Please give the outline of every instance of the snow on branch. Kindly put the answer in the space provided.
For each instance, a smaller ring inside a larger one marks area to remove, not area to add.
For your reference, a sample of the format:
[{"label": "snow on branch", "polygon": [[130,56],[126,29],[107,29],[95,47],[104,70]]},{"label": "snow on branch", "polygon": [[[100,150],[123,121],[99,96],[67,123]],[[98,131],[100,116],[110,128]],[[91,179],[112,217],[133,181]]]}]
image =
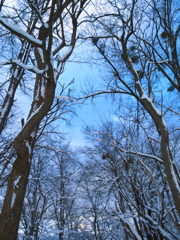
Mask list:
[{"label": "snow on branch", "polygon": [[133,237],[134,235],[135,239],[140,240],[142,240],[141,236],[139,234],[136,229],[135,229],[133,225],[129,220],[130,219],[127,219],[124,215],[123,213],[123,215],[119,215],[119,217],[124,224],[130,232],[132,235]]},{"label": "snow on branch", "polygon": [[56,99],[65,100],[63,101],[68,102],[72,101],[78,104],[82,104],[82,103],[77,101],[76,99],[68,97],[69,96],[55,96]]},{"label": "snow on branch", "polygon": [[40,70],[36,67],[33,65],[27,65],[23,63],[19,60],[13,59],[9,60],[11,61],[0,61],[0,65],[16,64],[20,67],[21,67],[27,70],[37,74],[43,74],[44,72],[44,70]]},{"label": "snow on branch", "polygon": [[104,140],[106,139],[100,138],[95,138],[97,141],[106,143],[117,149],[118,149],[118,151],[130,154],[138,155],[139,157],[143,157],[153,159],[157,161],[162,164],[163,164],[163,160],[161,158],[154,155],[144,153],[135,151],[127,150],[123,148],[119,147],[118,146],[116,141],[111,135],[107,134],[106,134],[103,132],[98,131],[98,132],[91,131],[91,133],[97,135],[101,135],[99,134],[105,135],[113,139],[115,141],[111,142]]},{"label": "snow on branch", "polygon": [[137,152],[126,150],[122,148],[119,148],[120,151],[123,152],[137,155],[142,157],[154,159],[155,160],[162,164],[163,164],[163,160],[160,158],[154,155],[142,153],[143,152]]},{"label": "snow on branch", "polygon": [[152,217],[146,214],[145,216],[155,227],[153,228],[156,228],[161,234],[162,236],[163,234],[164,239],[171,240],[171,236],[166,232],[162,229],[164,228],[160,228],[162,227],[155,221],[154,220]]},{"label": "snow on branch", "polygon": [[11,24],[9,23],[1,17],[0,18],[0,23],[7,29],[19,37],[24,39],[26,40],[35,46],[40,47],[42,47],[42,41],[39,40],[35,38],[29,34],[19,27]]},{"label": "snow on branch", "polygon": [[112,94],[117,93],[121,93],[129,95],[133,95],[129,92],[128,92],[121,90],[123,91],[119,90],[112,89],[105,91],[100,91],[93,93],[89,95],[84,96],[79,98],[80,100],[85,99],[85,100],[89,98],[92,98],[99,95],[104,94],[109,94],[109,93],[111,94],[114,93]]}]

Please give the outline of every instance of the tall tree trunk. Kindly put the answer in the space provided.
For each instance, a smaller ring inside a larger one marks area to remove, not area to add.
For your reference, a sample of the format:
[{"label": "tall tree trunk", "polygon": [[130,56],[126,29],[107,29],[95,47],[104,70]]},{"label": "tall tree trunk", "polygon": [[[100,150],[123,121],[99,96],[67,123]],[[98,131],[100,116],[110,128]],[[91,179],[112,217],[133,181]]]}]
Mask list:
[{"label": "tall tree trunk", "polygon": [[180,217],[180,182],[179,184],[180,179],[179,172],[177,167],[176,164],[172,158],[169,147],[169,135],[167,127],[162,113],[159,112],[151,101],[148,97],[146,97],[140,100],[141,103],[150,115],[152,118],[156,126],[161,138],[161,149],[162,159],[164,164],[165,172],[167,176],[167,178],[171,191],[172,195],[176,208],[177,211]]},{"label": "tall tree trunk", "polygon": [[129,70],[130,70],[134,78],[135,84],[136,89],[139,94],[140,97],[136,96],[138,100],[141,104],[146,110],[149,114],[154,122],[154,123],[161,138],[161,151],[163,163],[164,163],[165,171],[172,195],[177,211],[180,217],[180,185],[179,180],[180,182],[180,177],[176,164],[172,158],[171,155],[169,147],[169,135],[168,131],[163,114],[164,113],[159,112],[155,105],[154,104],[152,99],[151,99],[146,95],[144,90],[141,84],[138,74],[133,65],[131,60],[128,55],[127,50],[126,42],[122,40],[122,46],[124,54],[124,56],[127,62]]},{"label": "tall tree trunk", "polygon": [[50,109],[53,102],[55,89],[56,85],[54,79],[53,68],[50,62],[50,56],[47,62],[42,62],[42,58],[37,54],[38,50],[36,48],[35,53],[37,60],[39,69],[44,69],[48,64],[47,75],[47,79],[44,79],[44,76],[40,75],[36,75],[36,81],[34,91],[34,99],[32,103],[31,109],[28,117],[27,122],[21,131],[15,139],[13,143],[17,154],[17,157],[13,165],[12,171],[10,175],[5,198],[0,219],[0,240],[15,240],[17,237],[19,223],[27,184],[30,170],[30,166],[33,153],[33,150],[40,122],[43,119]]},{"label": "tall tree trunk", "polygon": [[[8,184],[1,215],[0,216],[0,240],[15,240],[17,236],[19,222],[28,179],[33,151],[39,126],[42,120],[50,110],[54,99],[55,90],[56,86],[56,82],[62,70],[64,64],[70,56],[75,46],[77,38],[77,29],[78,23],[77,21],[85,6],[84,6],[87,0],[73,1],[75,0],[59,1],[55,0],[51,1],[44,1],[44,8],[40,15],[39,9],[43,6],[38,4],[38,0],[32,3],[28,1],[30,8],[35,14],[34,16],[38,23],[35,29],[39,32],[37,40],[33,35],[29,34],[19,27],[16,28],[12,25],[2,18],[0,18],[0,23],[12,33],[25,40],[34,46],[35,65],[33,64],[31,69],[36,75],[36,80],[34,88],[34,95],[27,121],[20,132],[14,140],[13,144],[16,151],[17,157],[13,165]],[[64,30],[66,19],[69,25],[67,29],[72,29],[69,32]],[[59,37],[59,41],[53,39],[53,32],[55,31],[56,38]],[[61,51],[61,57],[57,56],[55,60],[55,55]],[[28,70],[29,66],[19,64]],[[39,27],[40,21],[42,24],[40,28]],[[30,18],[30,25],[32,23]]]},{"label": "tall tree trunk", "polygon": [[20,218],[21,211],[23,203],[26,187],[28,180],[29,173],[30,169],[30,166],[28,150],[26,146],[22,146],[22,154],[19,155],[15,161],[13,165],[13,168],[8,183],[6,196],[4,202],[0,219],[0,239],[3,240],[16,240],[17,238],[17,234]]}]

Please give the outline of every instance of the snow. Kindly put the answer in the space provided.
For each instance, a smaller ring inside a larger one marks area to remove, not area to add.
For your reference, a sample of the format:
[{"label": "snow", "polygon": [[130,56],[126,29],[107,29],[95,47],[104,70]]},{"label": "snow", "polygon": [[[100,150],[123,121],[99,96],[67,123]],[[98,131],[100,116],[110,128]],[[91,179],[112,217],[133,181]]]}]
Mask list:
[{"label": "snow", "polygon": [[44,57],[43,50],[41,48],[37,48],[37,50],[41,58],[41,61],[44,62]]},{"label": "snow", "polygon": [[14,192],[12,193],[11,204],[11,209],[13,207],[16,197],[16,193]]},{"label": "snow", "polygon": [[176,185],[176,188],[180,196],[180,187],[178,182],[177,177],[174,170],[173,165],[172,163],[171,166],[171,172],[174,184]]},{"label": "snow", "polygon": [[18,69],[16,68],[15,72],[13,74],[14,78],[17,78],[18,76]]},{"label": "snow", "polygon": [[18,36],[25,39],[26,40],[37,46],[42,46],[42,41],[39,40],[35,38],[29,34],[19,27],[15,25],[13,25],[9,23],[1,17],[0,18],[0,23],[9,30],[16,34]]},{"label": "snow", "polygon": [[165,121],[163,117],[162,119],[162,123],[165,130],[167,131],[167,126]]},{"label": "snow", "polygon": [[44,70],[40,70],[36,67],[32,65],[26,65],[22,63],[22,62],[18,60],[13,59],[11,60],[14,64],[15,63],[19,66],[27,70],[32,71],[38,74],[43,74]]},{"label": "snow", "polygon": [[1,122],[3,117],[5,116],[2,116],[6,113],[8,105],[8,103],[7,101],[3,109],[1,109],[0,114],[1,112],[0,117],[0,122]]},{"label": "snow", "polygon": [[12,87],[8,92],[9,96],[12,97],[13,91]]},{"label": "snow", "polygon": [[61,96],[55,96],[56,99],[65,100],[65,102],[69,102],[72,101],[78,104],[81,104],[81,102],[78,102],[76,99],[68,97],[69,96],[63,96],[59,95]]},{"label": "snow", "polygon": [[66,96],[55,96],[56,99],[65,100],[65,102],[70,102],[70,98]]},{"label": "snow", "polygon": [[[36,66],[32,65],[27,65],[23,63],[19,60],[13,59],[10,60],[12,61],[0,61],[0,65],[5,65],[14,63],[23,68],[30,71],[35,73],[38,74],[43,74],[44,72],[44,70],[39,70]],[[16,73],[14,73],[14,77],[16,77]]]},{"label": "snow", "polygon": [[45,81],[46,80],[42,79],[43,83],[42,81],[41,88],[41,97],[44,98],[45,96]]},{"label": "snow", "polygon": [[157,115],[161,116],[162,114],[154,105],[152,101],[152,98],[150,98],[143,92],[143,93],[141,97],[142,100],[145,100],[150,103],[152,108],[153,108]]},{"label": "snow", "polygon": [[18,176],[16,180],[14,182],[14,189],[17,188],[17,185],[21,177],[22,176]]},{"label": "snow", "polygon": [[38,86],[36,90],[36,94],[34,98],[34,101],[38,101],[39,99],[39,89],[40,87],[38,83]]},{"label": "snow", "polygon": [[154,159],[161,163],[163,163],[163,160],[160,158],[154,155],[142,153],[143,152],[138,152],[128,151],[122,148],[121,147],[120,151],[127,153],[139,155],[139,156],[149,158]]},{"label": "snow", "polygon": [[142,97],[141,95],[141,99],[145,99],[149,101],[150,102],[152,102],[152,98],[149,98],[143,91]]},{"label": "snow", "polygon": [[161,116],[162,115],[160,111],[156,108],[155,107],[154,105],[153,107],[155,111],[156,111],[157,115]]},{"label": "snow", "polygon": [[36,133],[33,131],[30,136],[33,138],[36,136]]},{"label": "snow", "polygon": [[162,227],[158,225],[158,223],[153,220],[150,216],[146,214],[145,217],[151,221],[157,228],[163,236],[165,238],[170,240],[172,238],[161,228]]},{"label": "snow", "polygon": [[5,65],[9,62],[6,61],[0,61],[0,65]]},{"label": "snow", "polygon": [[41,105],[34,110],[30,116],[29,116],[28,120],[29,122],[31,118],[38,113],[43,105],[43,102]]},{"label": "snow", "polygon": [[73,46],[69,46],[69,48],[66,53],[66,54],[63,55],[65,56],[62,56],[63,61],[72,51],[73,50]]},{"label": "snow", "polygon": [[13,207],[16,197],[16,192],[14,190],[17,190],[15,189],[19,188],[18,184],[21,177],[22,176],[18,176],[14,182],[13,184],[13,191],[11,201],[11,209]]},{"label": "snow", "polygon": [[[55,57],[58,59],[58,64],[57,68],[54,68],[54,81],[56,81],[58,76],[61,71],[63,64],[64,60],[68,60],[67,59],[71,53],[73,49],[73,46],[67,46],[67,48],[68,48],[66,53],[62,54],[64,55],[60,57],[58,56]],[[53,67],[54,64],[54,59],[56,58],[52,57],[58,52],[57,50],[58,48],[54,50],[51,57],[51,63]]]},{"label": "snow", "polygon": [[138,233],[132,225],[128,220],[129,219],[126,219],[122,216],[120,216],[121,220],[127,225],[128,225],[129,228],[131,232],[136,238],[138,240],[142,240],[142,239]]},{"label": "snow", "polygon": [[[60,62],[57,68],[54,69],[54,79],[55,83],[56,83],[58,75],[60,72],[62,68],[63,64],[64,63]],[[53,59],[51,62],[51,63],[53,67],[54,62]]]},{"label": "snow", "polygon": [[31,154],[32,150],[30,145],[28,141],[26,141],[26,147],[28,148],[29,156]]}]

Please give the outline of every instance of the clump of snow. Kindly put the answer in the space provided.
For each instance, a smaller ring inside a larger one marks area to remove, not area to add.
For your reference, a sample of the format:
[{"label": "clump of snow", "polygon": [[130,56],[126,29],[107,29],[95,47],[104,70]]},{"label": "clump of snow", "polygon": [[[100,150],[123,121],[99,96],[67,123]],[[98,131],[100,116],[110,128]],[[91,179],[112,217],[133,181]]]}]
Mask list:
[{"label": "clump of snow", "polygon": [[19,188],[18,184],[21,177],[22,176],[18,176],[14,181],[13,186],[13,191],[11,199],[11,209],[13,206],[16,198],[16,194],[15,190]]},{"label": "clump of snow", "polygon": [[14,182],[14,189],[18,188],[17,187],[17,185],[21,177],[22,176],[18,176],[16,180]]},{"label": "clump of snow", "polygon": [[14,192],[12,193],[11,204],[11,209],[13,207],[16,197],[16,193]]},{"label": "clump of snow", "polygon": [[65,100],[63,101],[68,102],[72,101],[78,104],[82,104],[76,100],[76,99],[68,97],[69,96],[63,96],[59,95],[61,96],[55,96],[56,99]]},{"label": "clump of snow", "polygon": [[31,154],[32,150],[30,145],[28,141],[26,141],[26,147],[28,148],[29,156]]}]

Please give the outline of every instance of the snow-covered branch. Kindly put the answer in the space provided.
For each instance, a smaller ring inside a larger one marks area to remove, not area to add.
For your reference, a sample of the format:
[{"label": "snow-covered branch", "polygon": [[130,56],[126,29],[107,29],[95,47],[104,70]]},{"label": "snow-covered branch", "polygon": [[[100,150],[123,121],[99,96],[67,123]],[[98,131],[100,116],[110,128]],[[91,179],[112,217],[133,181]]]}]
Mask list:
[{"label": "snow-covered branch", "polygon": [[147,215],[145,215],[148,220],[154,225],[164,238],[164,239],[171,240],[172,239],[170,235],[166,232],[165,232],[161,226],[155,221],[154,222],[153,218],[146,214]]},{"label": "snow-covered branch", "polygon": [[74,102],[78,104],[82,104],[82,103],[77,101],[76,99],[68,97],[69,96],[63,96],[59,95],[61,96],[55,96],[56,99],[64,100],[66,102],[70,102],[70,101]]},{"label": "snow-covered branch", "polygon": [[16,64],[20,67],[21,67],[27,70],[37,74],[43,74],[44,70],[41,70],[36,67],[37,66],[31,65],[27,65],[23,63],[19,60],[13,59],[9,60],[11,61],[0,61],[0,65],[3,65]]},{"label": "snow-covered branch", "polygon": [[0,18],[0,23],[7,29],[11,32],[18,36],[18,37],[22,38],[35,46],[40,47],[42,47],[42,41],[39,40],[35,38],[29,34],[19,27],[11,24],[9,23],[1,17]]},{"label": "snow-covered branch", "polygon": [[163,164],[163,163],[162,159],[154,155],[142,153],[143,152],[135,152],[123,149],[124,148],[120,148],[119,150],[126,153],[133,154],[143,157],[153,159],[157,161],[162,164]]},{"label": "snow-covered branch", "polygon": [[160,158],[154,155],[144,153],[135,151],[128,150],[123,148],[118,147],[117,144],[116,139],[112,138],[114,137],[108,134],[104,134],[104,132],[95,132],[91,131],[93,135],[94,134],[99,135],[99,134],[106,135],[114,140],[115,141],[109,142],[111,141],[106,141],[105,139],[101,138],[95,138],[97,141],[104,142],[112,146],[118,150],[118,151],[130,154],[139,155],[137,156],[148,158],[153,159],[157,161],[162,164],[163,164],[163,160]]},{"label": "snow-covered branch", "polygon": [[134,235],[135,239],[140,240],[142,240],[141,236],[140,236],[134,227],[132,223],[130,223],[129,218],[128,220],[125,216],[124,218],[124,215],[119,215],[119,217],[124,224],[130,232],[132,235],[133,237]]}]

